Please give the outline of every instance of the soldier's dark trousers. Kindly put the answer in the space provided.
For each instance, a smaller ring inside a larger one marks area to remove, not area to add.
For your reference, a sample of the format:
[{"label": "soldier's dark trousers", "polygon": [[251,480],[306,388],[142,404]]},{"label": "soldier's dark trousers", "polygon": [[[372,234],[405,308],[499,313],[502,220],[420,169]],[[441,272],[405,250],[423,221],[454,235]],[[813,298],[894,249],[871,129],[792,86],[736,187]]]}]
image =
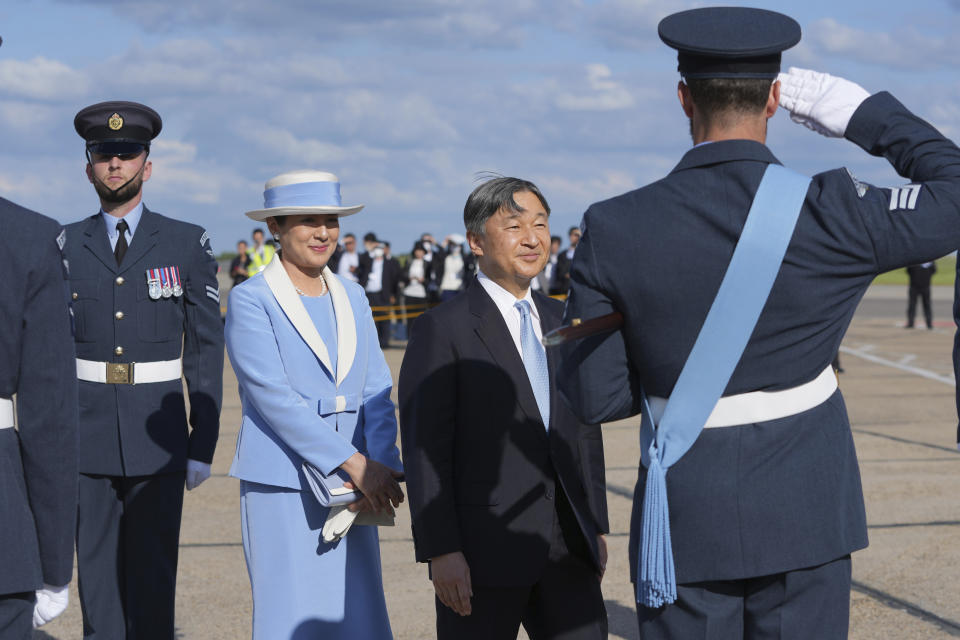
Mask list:
[{"label": "soldier's dark trousers", "polygon": [[129,478],[80,474],[77,534],[78,582],[83,618],[84,638],[100,640],[172,640],[174,636],[174,602],[179,539],[185,472]]},{"label": "soldier's dark trousers", "polygon": [[0,595],[0,640],[31,640],[33,633],[32,619],[36,596],[35,592],[7,594]]},{"label": "soldier's dark trousers", "polygon": [[681,639],[688,640],[843,640],[848,636],[851,577],[851,561],[848,555],[823,565],[766,576],[739,580],[717,581],[678,585],[676,603],[656,609],[650,609],[637,605],[641,640]]}]

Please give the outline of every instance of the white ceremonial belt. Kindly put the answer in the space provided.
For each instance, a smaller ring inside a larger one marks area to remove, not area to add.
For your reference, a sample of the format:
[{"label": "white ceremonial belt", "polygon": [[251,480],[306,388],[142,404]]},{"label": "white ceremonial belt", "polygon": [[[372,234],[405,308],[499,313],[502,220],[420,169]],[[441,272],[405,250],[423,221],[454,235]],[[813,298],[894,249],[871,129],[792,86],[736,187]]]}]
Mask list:
[{"label": "white ceremonial belt", "polygon": [[4,398],[0,398],[0,429],[13,428],[15,423],[14,408],[12,399]]},{"label": "white ceremonial belt", "polygon": [[164,382],[180,379],[182,372],[182,364],[180,359],[165,361],[126,363],[116,363],[84,360],[77,358],[77,375],[79,380],[91,382],[110,384],[138,384]]},{"label": "white ceremonial belt", "polygon": [[[756,391],[720,398],[703,428],[726,427],[764,422],[798,414],[818,406],[831,397],[838,387],[837,376],[829,365],[817,378],[799,386],[779,391]],[[654,423],[659,423],[667,403],[667,399],[659,397],[649,397],[648,400]]]}]

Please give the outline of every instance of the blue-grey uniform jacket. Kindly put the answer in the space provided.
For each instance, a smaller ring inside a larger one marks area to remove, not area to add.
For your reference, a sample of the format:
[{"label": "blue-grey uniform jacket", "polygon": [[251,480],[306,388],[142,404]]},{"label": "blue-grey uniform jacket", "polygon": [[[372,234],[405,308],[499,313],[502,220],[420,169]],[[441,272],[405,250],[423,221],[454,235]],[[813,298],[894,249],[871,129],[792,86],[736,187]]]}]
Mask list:
[{"label": "blue-grey uniform jacket", "polygon": [[[190,401],[189,435],[181,380],[131,385],[80,381],[80,429],[79,466],[81,473],[136,476],[184,470],[187,458],[210,463],[219,433],[224,347],[216,263],[207,234],[201,227],[162,216],[145,208],[122,264],[118,267],[100,213],[68,226],[66,251],[70,265],[70,285],[76,324],[76,358],[108,362],[151,362],[181,358]],[[183,296],[153,299],[148,294],[147,270],[178,266],[184,289]]]},{"label": "blue-grey uniform jacket", "polygon": [[57,222],[0,198],[0,333],[0,399],[16,395],[17,429],[0,427],[0,595],[38,590],[44,583],[56,586],[68,585],[72,577],[77,495],[77,387],[69,315],[65,265],[61,256],[62,230]]},{"label": "blue-grey uniform jacket", "polygon": [[[584,341],[567,349],[559,387],[584,422],[603,422],[639,413],[641,385],[652,396],[669,396],[713,301],[767,164],[779,162],[765,145],[752,141],[728,140],[690,149],[669,176],[648,186],[591,206],[584,216],[585,231],[573,262],[571,295],[564,318],[591,318],[617,309],[625,314],[624,330]],[[871,96],[855,111],[845,137],[872,154],[885,157],[911,184],[892,189],[864,184],[843,168],[814,176],[774,287],[724,395],[786,389],[811,381],[830,364],[864,291],[879,272],[935,259],[960,247],[960,149],[886,93]],[[838,390],[827,402],[805,412],[769,422],[704,430],[689,452],[667,472],[670,521],[678,583],[765,575],[828,562],[867,545],[866,522],[857,461],[843,398]],[[642,467],[635,495],[631,542],[631,567],[634,572],[645,474]]]}]

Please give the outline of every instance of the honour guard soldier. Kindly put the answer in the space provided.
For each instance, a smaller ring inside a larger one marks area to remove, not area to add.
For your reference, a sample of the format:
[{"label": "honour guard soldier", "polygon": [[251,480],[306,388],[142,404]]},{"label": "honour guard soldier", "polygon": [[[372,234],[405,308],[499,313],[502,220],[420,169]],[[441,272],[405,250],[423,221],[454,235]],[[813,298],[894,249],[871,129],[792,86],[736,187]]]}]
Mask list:
[{"label": "honour guard soldier", "polygon": [[[87,176],[100,198],[101,211],[67,227],[67,255],[71,264],[70,284],[76,322],[76,367],[80,388],[79,507],[77,533],[79,590],[86,638],[173,638],[175,584],[184,481],[191,490],[208,477],[218,434],[224,348],[216,262],[206,230],[153,212],[142,204],[142,186],[151,176],[150,142],[161,130],[161,117],[147,106],[130,102],[105,102],[82,109],[73,121],[78,134],[86,140]],[[181,376],[186,380],[190,409],[188,430]]]},{"label": "honour guard soldier", "polygon": [[76,519],[77,473],[77,383],[73,375],[73,351],[65,280],[67,265],[62,255],[65,234],[57,222],[0,198],[0,268],[5,276],[0,282],[0,401],[0,636],[5,640],[30,640],[34,626],[40,626],[60,614],[67,607],[67,588],[73,572],[73,537]]},{"label": "honour guard soldier", "polygon": [[[854,83],[824,73],[795,69],[777,79],[782,51],[800,41],[800,25],[783,14],[748,8],[705,8],[673,14],[659,24],[660,37],[679,52],[679,101],[691,124],[694,146],[663,180],[589,207],[583,218],[584,233],[573,262],[566,322],[621,311],[623,329],[567,346],[559,387],[584,423],[605,422],[642,413],[642,462],[635,494],[630,543],[632,571],[638,586],[640,636],[644,638],[846,638],[848,629],[851,553],[868,545],[857,457],[843,400],[829,366],[862,295],[877,273],[933,259],[960,247],[960,149],[886,92],[871,95]],[[780,103],[795,120],[826,136],[844,137],[873,155],[885,157],[911,184],[892,189],[874,187],[841,168],[806,178],[783,168],[766,144],[766,124]]]}]

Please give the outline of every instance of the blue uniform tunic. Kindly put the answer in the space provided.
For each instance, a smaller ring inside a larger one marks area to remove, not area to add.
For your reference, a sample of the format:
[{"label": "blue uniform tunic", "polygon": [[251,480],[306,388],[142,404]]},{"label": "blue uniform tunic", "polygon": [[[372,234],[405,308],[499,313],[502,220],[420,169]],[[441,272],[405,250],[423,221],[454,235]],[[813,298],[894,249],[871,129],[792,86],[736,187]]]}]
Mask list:
[{"label": "blue uniform tunic", "polygon": [[[558,388],[584,422],[603,422],[640,413],[640,387],[649,394],[668,398],[720,285],[765,168],[778,160],[766,146],[755,141],[729,140],[692,148],[668,176],[650,185],[589,207],[583,219],[584,231],[572,268],[572,290],[564,319],[589,318],[617,310],[625,314],[624,330],[574,344],[566,352]],[[885,92],[867,98],[851,119],[845,136],[872,154],[885,157],[912,184],[892,189],[863,184],[843,168],[815,175],[773,289],[724,395],[786,389],[813,380],[832,360],[861,297],[877,273],[943,256],[960,246],[960,149]],[[704,430],[691,449],[667,474],[671,530],[678,583],[767,575],[825,563],[868,545],[858,465],[843,400],[839,390],[829,400],[807,412],[769,422]],[[631,567],[634,572],[645,472],[641,467],[635,495],[631,534]]]},{"label": "blue uniform tunic", "polygon": [[73,569],[73,537],[76,518],[77,482],[77,391],[66,283],[66,265],[61,256],[64,234],[58,222],[0,198],[0,328],[0,399],[16,396],[17,428],[10,424],[0,424],[0,601],[7,594],[31,592],[45,584],[60,586],[70,583]]},{"label": "blue uniform tunic", "polygon": [[[190,402],[189,430],[181,380],[127,386],[80,381],[80,472],[116,476],[141,476],[185,470],[187,459],[211,463],[217,440],[222,396],[223,336],[216,262],[207,233],[201,227],[157,214],[145,207],[122,264],[117,265],[101,213],[67,226],[66,253],[71,265],[70,281],[76,324],[76,357],[99,362],[149,362],[181,359]],[[149,296],[147,270],[179,266],[184,295],[155,299]]]}]

